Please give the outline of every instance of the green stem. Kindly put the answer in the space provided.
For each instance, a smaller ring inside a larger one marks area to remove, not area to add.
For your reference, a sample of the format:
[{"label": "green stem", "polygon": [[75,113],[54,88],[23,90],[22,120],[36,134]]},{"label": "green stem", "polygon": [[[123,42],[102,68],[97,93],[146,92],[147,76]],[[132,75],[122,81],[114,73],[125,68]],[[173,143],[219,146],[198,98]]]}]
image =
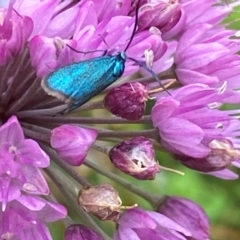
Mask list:
[{"label": "green stem", "polygon": [[109,170],[105,170],[103,167],[96,164],[86,159],[85,158],[84,164],[89,167],[93,169],[103,175],[113,180],[118,183],[125,188],[130,191],[133,192],[151,203],[154,206],[161,202],[162,200],[165,196],[158,195],[154,195],[147,192],[133,185],[124,179],[120,177],[114,173],[110,172]]},{"label": "green stem", "polygon": [[[40,116],[37,113],[37,109],[36,112],[32,113],[32,115],[28,117],[27,121],[30,122],[37,123],[41,123],[54,121],[54,123],[69,124],[118,124],[132,124],[147,123],[151,123],[151,117],[150,115],[144,116],[140,119],[135,121],[131,120],[121,119],[123,118],[117,117],[96,118],[90,117],[58,117]],[[20,118],[24,115],[20,114],[24,112],[18,112],[20,113],[16,115]],[[26,117],[25,114],[24,117]]]},{"label": "green stem", "polygon": [[85,110],[91,110],[100,109],[104,109],[104,107],[102,101],[96,101],[92,102],[88,102],[83,105],[79,108],[78,107],[77,112]]},{"label": "green stem", "polygon": [[101,144],[98,140],[98,142],[96,142],[92,145],[91,149],[92,148],[107,155],[108,155],[108,154],[112,147],[107,145],[105,145]]},{"label": "green stem", "polygon": [[22,128],[25,136],[27,136],[29,138],[34,139],[39,141],[43,141],[44,142],[49,143],[50,135],[40,133],[24,128]]},{"label": "green stem", "polygon": [[[38,119],[42,116],[48,115],[53,116],[60,113],[65,110],[69,106],[66,104],[64,104],[62,105],[50,108],[42,109],[32,110],[28,110],[20,111],[15,114],[18,118],[19,119],[27,118]],[[47,118],[52,120],[51,121],[56,118],[50,117]]]},{"label": "green stem", "polygon": [[77,203],[76,199],[75,198],[62,183],[62,179],[54,173],[53,168],[51,165],[46,171],[48,175],[57,185],[60,191],[61,191],[68,201],[68,202],[82,218],[83,220],[84,218],[84,223],[98,233],[103,239],[108,240],[112,240],[106,234],[97,224],[90,216],[90,215],[83,210]]},{"label": "green stem", "polygon": [[131,131],[109,131],[105,132],[105,131],[99,133],[98,139],[99,138],[130,138],[139,136],[143,136],[147,138],[150,138],[156,140],[159,138],[158,135],[158,131],[155,129],[151,129],[147,130]]},{"label": "green stem", "polygon": [[15,115],[29,100],[30,99],[33,97],[36,91],[39,87],[39,81],[34,80],[32,83],[22,96],[16,101],[12,104],[10,108],[5,112],[6,116]]},{"label": "green stem", "polygon": [[44,144],[42,144],[40,143],[41,148],[48,154],[52,161],[53,161],[59,166],[66,172],[75,180],[82,186],[85,187],[90,187],[91,185],[90,183],[77,172],[68,164],[62,159],[59,157],[57,155],[54,151]]}]

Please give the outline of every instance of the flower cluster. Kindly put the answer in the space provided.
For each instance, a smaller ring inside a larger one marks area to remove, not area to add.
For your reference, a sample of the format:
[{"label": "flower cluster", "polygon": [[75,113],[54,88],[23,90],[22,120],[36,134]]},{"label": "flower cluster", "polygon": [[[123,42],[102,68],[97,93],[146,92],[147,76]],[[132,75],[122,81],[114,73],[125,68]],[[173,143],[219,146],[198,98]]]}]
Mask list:
[{"label": "flower cluster", "polygon": [[[158,145],[185,166],[196,171],[226,179],[235,179],[239,176],[228,168],[232,166],[239,167],[240,153],[238,110],[223,110],[223,104],[240,104],[239,90],[240,58],[238,54],[240,46],[236,31],[228,29],[222,22],[240,1],[233,1],[227,4],[219,0],[86,0],[79,1],[40,0],[8,0],[0,2],[0,124],[0,221],[0,239],[30,239],[49,240],[53,238],[45,224],[65,218],[65,240],[94,240],[109,239],[105,232],[91,219],[90,212],[102,220],[113,220],[119,225],[113,236],[114,240],[141,240],[145,239],[182,240],[188,239],[203,240],[210,239],[208,218],[202,209],[195,203],[188,199],[144,192],[121,177],[105,169],[105,164],[97,164],[104,153],[116,169],[139,180],[153,180],[162,169],[167,169],[156,160],[154,146]],[[84,165],[113,180],[149,201],[153,206],[153,211],[147,211],[134,204],[128,207],[121,206],[122,202],[114,188],[107,184],[93,185],[71,166]],[[45,175],[55,183],[58,188],[86,225],[77,224],[68,216],[65,208],[50,194]],[[104,81],[116,80],[120,70],[120,79],[115,85],[100,91]],[[98,95],[97,100],[88,102],[80,106],[76,103],[83,95],[87,95],[87,100]],[[131,130],[130,124],[148,124],[149,129]],[[50,87],[45,82],[54,74],[57,80]],[[122,124],[117,132],[113,124]],[[70,103],[79,107],[73,112]],[[141,77],[132,74],[141,72]]]},{"label": "flower cluster", "polygon": [[6,123],[0,127],[0,145],[1,167],[0,173],[1,175],[1,180],[0,184],[1,188],[1,209],[0,220],[2,224],[1,227],[1,239],[24,239],[43,239],[47,237],[50,239],[50,233],[45,223],[55,221],[66,217],[67,213],[65,208],[59,204],[50,202],[40,197],[39,195],[49,195],[49,189],[46,181],[40,169],[48,167],[50,163],[48,155],[39,147],[38,143],[31,139],[25,139],[22,129],[16,117],[12,116]]},{"label": "flower cluster", "polygon": [[180,239],[184,240],[191,239],[201,240],[204,239],[208,239],[209,235],[209,223],[206,215],[202,209],[193,202],[187,199],[176,197],[167,197],[156,212],[152,211],[144,211],[143,209],[137,208],[132,209],[124,213],[118,221],[119,227],[114,237],[114,240],[137,239],[135,240],[146,239],[162,239],[167,240],[171,239],[175,240]]}]

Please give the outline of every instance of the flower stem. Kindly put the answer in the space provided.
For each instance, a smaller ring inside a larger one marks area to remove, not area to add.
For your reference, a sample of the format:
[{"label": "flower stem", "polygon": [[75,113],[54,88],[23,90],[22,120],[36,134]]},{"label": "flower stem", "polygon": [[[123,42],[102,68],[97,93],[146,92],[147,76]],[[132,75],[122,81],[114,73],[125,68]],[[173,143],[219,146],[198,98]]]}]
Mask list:
[{"label": "flower stem", "polygon": [[48,98],[51,96],[47,96],[45,97],[44,95],[45,99],[44,101],[43,97],[43,93],[41,93],[39,97],[35,97],[36,100],[35,100],[31,102],[27,105],[29,110],[30,109],[33,107],[35,108],[33,109],[46,109],[53,108],[57,106],[62,105],[62,102],[59,100],[55,98]]},{"label": "flower stem", "polygon": [[115,138],[113,137],[122,138],[130,138],[138,136],[144,136],[144,137],[153,139],[157,140],[158,138],[158,133],[156,129],[150,129],[148,130],[130,131],[107,131],[99,132],[99,138]]},{"label": "flower stem", "polygon": [[39,82],[37,81],[33,81],[33,83],[31,85],[19,99],[15,102],[13,104],[6,112],[6,116],[8,116],[16,114],[16,112],[20,110],[29,100],[34,95],[36,91],[39,87]]},{"label": "flower stem", "polygon": [[[18,90],[19,84],[19,82],[17,81],[13,81],[9,87],[7,89],[4,95],[3,96],[2,100],[2,104],[5,108],[6,107],[10,100],[13,95],[17,100],[16,92],[13,90]],[[27,83],[27,81],[28,83],[30,79],[31,81],[33,77],[34,79],[35,73],[35,72],[30,70],[30,72],[27,77],[24,77],[17,75],[19,73],[15,73],[16,78],[23,79],[24,79],[23,81]]]},{"label": "flower stem", "polygon": [[[69,124],[73,123],[78,124],[125,124],[125,123],[129,124],[134,123],[134,124],[145,123],[151,123],[151,119],[150,115],[146,115],[139,120],[134,121],[132,120],[128,120],[117,117],[98,118],[88,117],[54,117],[54,124],[55,123],[59,123],[63,124],[65,123]],[[59,110],[59,107],[58,107],[50,109],[52,110],[46,110],[48,109],[32,110],[19,112],[16,114],[19,119],[24,118],[28,118],[28,123],[29,121],[30,123],[32,118],[32,122],[37,123],[50,122],[53,120],[53,118],[49,116],[44,116],[43,115],[51,113],[50,115],[53,115],[52,111],[54,111],[54,109]],[[66,105],[61,105],[64,106]]]},{"label": "flower stem", "polygon": [[33,139],[42,141],[48,143],[50,138],[50,136],[46,134],[39,133],[25,128],[23,126],[24,135],[28,137],[28,138],[32,138]]},{"label": "flower stem", "polygon": [[[43,109],[31,110],[20,111],[16,113],[16,117],[17,115],[18,119],[29,118],[36,119],[40,119],[41,117],[46,115],[48,119],[48,120],[52,121],[53,118],[48,116],[48,115],[53,116],[60,113],[65,110],[68,106],[68,104],[64,104],[62,105],[50,108]],[[34,122],[36,122],[35,120]]]},{"label": "flower stem", "polygon": [[27,123],[23,122],[21,122],[21,126],[25,128],[36,132],[39,133],[45,134],[49,136],[50,138],[51,133],[51,129],[44,127],[40,126]]},{"label": "flower stem", "polygon": [[[26,50],[22,53],[17,55],[15,59],[5,66],[1,66],[0,71],[1,76],[0,87],[0,96],[3,97],[3,91],[4,93],[6,89],[9,82],[9,76],[17,76],[18,73],[21,67],[21,72],[24,72],[22,68],[23,68],[21,62],[22,59],[26,61],[24,62],[27,62],[29,58],[29,56],[26,57],[27,54],[28,56],[28,50]],[[13,82],[17,82],[19,84],[21,80],[25,81],[25,78],[19,78],[19,77]],[[28,66],[28,64],[23,65],[26,66]],[[2,103],[2,98],[0,102]]]},{"label": "flower stem", "polygon": [[68,190],[68,188],[64,187],[62,183],[62,179],[55,174],[51,166],[46,170],[46,171],[49,176],[57,185],[60,190],[63,194],[67,198],[68,202],[82,218],[84,221],[84,223],[94,230],[100,235],[101,235],[103,239],[107,240],[111,240],[105,233],[90,216],[90,215],[85,212],[77,203],[77,202],[75,198]]},{"label": "flower stem", "polygon": [[78,107],[78,111],[87,110],[103,109],[104,108],[103,105],[102,101],[96,101],[94,102],[88,102],[83,105],[79,108]]},{"label": "flower stem", "polygon": [[105,145],[98,143],[100,142],[96,142],[92,145],[91,149],[92,148],[107,155],[108,155],[108,154],[112,147]]},{"label": "flower stem", "polygon": [[138,195],[148,201],[154,206],[160,202],[164,196],[159,195],[155,195],[148,193],[145,191],[133,185],[124,179],[115,174],[110,171],[104,169],[103,167],[96,164],[86,159],[85,158],[84,164],[89,167],[93,169],[103,175],[113,180],[118,183],[125,188],[130,191]]},{"label": "flower stem", "polygon": [[91,184],[77,172],[68,164],[65,161],[58,157],[56,153],[50,148],[44,144],[40,144],[41,148],[48,154],[52,161],[53,161],[59,166],[66,172],[82,186],[84,187],[88,187],[92,185]]}]

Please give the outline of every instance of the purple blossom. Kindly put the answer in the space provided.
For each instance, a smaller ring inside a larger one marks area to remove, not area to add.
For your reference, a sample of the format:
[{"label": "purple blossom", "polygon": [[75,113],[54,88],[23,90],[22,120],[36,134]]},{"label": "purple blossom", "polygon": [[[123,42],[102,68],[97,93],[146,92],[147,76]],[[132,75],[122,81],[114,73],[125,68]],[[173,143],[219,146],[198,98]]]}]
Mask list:
[{"label": "purple blossom", "polygon": [[64,237],[64,240],[101,240],[103,239],[99,236],[92,230],[83,225],[79,224],[77,226],[77,224],[75,225],[71,225],[66,229]]},{"label": "purple blossom", "polygon": [[[218,4],[221,2],[217,0],[193,0],[195,1],[187,0],[180,0],[181,5],[184,12],[186,16],[185,25],[186,23],[185,28],[188,28],[199,23],[208,23],[212,25],[217,25],[231,12],[232,8],[230,4],[229,5],[225,4]],[[238,2],[240,1],[235,1]]]},{"label": "purple blossom", "polygon": [[[231,119],[227,114],[211,107],[210,104],[230,96],[227,93],[223,94],[217,92],[217,90],[213,88],[209,88],[205,85],[201,84],[193,84],[181,88],[171,93],[172,97],[159,97],[152,111],[152,119],[154,126],[158,128],[161,139],[161,143],[171,151],[177,153],[175,154],[181,153],[195,157],[199,157],[206,156],[211,150],[204,144],[202,142],[205,135],[203,130],[205,126],[214,128],[221,124],[220,130],[216,129],[215,138],[211,137],[214,139],[218,137],[219,133],[221,133],[225,123],[228,124]],[[192,143],[190,147],[184,140]],[[213,136],[214,131],[211,135]],[[209,140],[205,142],[210,142]]]},{"label": "purple blossom", "polygon": [[8,202],[13,200],[19,198],[22,192],[34,194],[42,194],[46,195],[49,194],[49,189],[46,181],[41,172],[38,168],[44,168],[48,167],[50,163],[49,158],[43,150],[39,147],[38,143],[30,139],[25,139],[22,129],[16,117],[13,116],[4,124],[0,128],[0,153],[1,159],[0,163],[1,167],[0,169],[1,181],[0,181],[2,192],[1,190],[1,194],[2,210],[4,210]]},{"label": "purple blossom", "polygon": [[[11,2],[8,9],[3,9],[0,14],[3,14],[3,21],[0,28],[1,34],[1,38],[2,40],[0,46],[0,51],[1,55],[0,62],[0,66],[3,66],[11,61],[18,54],[22,51],[25,43],[30,36],[31,33],[33,28],[33,23],[31,18],[24,16],[19,16],[13,9],[13,1],[11,1]],[[12,24],[12,22],[16,22],[19,24]]]},{"label": "purple blossom", "polygon": [[175,71],[179,81],[183,84],[197,83],[201,83],[216,87],[220,87],[226,80],[228,84],[228,88],[235,88],[237,79],[240,72],[239,68],[240,58],[238,54],[234,54],[239,50],[239,40],[229,38],[234,35],[234,31],[221,28],[214,28],[212,25],[204,23],[200,23],[189,28],[183,33],[179,41],[174,58],[174,61],[176,65],[176,69]]},{"label": "purple blossom", "polygon": [[1,177],[0,186],[1,190],[0,199],[1,204],[0,219],[2,224],[0,228],[0,235],[6,239],[52,239],[48,229],[45,223],[55,221],[64,218],[67,213],[65,208],[59,204],[54,204],[33,195],[49,195],[49,190],[48,185],[39,168],[46,168],[50,164],[48,155],[39,147],[38,143],[31,139],[25,139],[22,129],[16,117],[12,115],[7,122],[0,127],[0,153],[1,159],[0,164],[1,168],[0,173]]},{"label": "purple blossom", "polygon": [[118,229],[114,236],[114,240],[123,240],[127,239],[132,240],[157,239],[168,240],[187,240],[186,236],[187,237],[191,237],[191,233],[186,229],[167,217],[162,214],[156,212],[150,211],[145,211],[140,208],[135,208],[129,210],[122,214],[121,218],[118,221]]},{"label": "purple blossom", "polygon": [[52,238],[46,224],[47,223],[56,221],[65,217],[67,213],[66,209],[61,205],[48,202],[40,197],[27,195],[23,194],[16,199],[8,203],[6,208],[4,212],[0,212],[0,222],[1,220],[0,233],[1,237],[5,239],[17,239],[21,240],[32,239],[42,239],[51,240]]},{"label": "purple blossom", "polygon": [[[237,88],[239,69],[239,57],[237,53],[239,49],[239,41],[235,36],[236,31],[226,29],[225,26],[221,26],[220,24],[228,15],[232,11],[234,6],[238,6],[240,1],[234,1],[233,3],[225,4],[220,4],[218,0],[200,0],[188,1],[182,0],[179,7],[180,17],[173,27],[167,32],[163,34],[163,39],[172,40],[168,42],[168,46],[177,40],[177,48],[172,51],[171,53],[173,57],[167,57],[168,65],[174,64],[174,71],[179,81],[184,85],[194,83],[201,83],[206,84],[212,87],[220,87],[224,81],[228,81],[228,88],[235,89]],[[161,59],[153,64],[153,69],[158,72],[163,69],[163,62]]]},{"label": "purple blossom", "polygon": [[208,218],[206,214],[203,210],[202,208],[192,201],[188,199],[177,197],[167,197],[163,204],[162,203],[157,211],[163,214],[190,231],[192,236],[192,239],[197,240],[205,240],[210,239],[209,228],[209,223]]},{"label": "purple blossom", "polygon": [[[227,167],[232,162],[238,160],[240,155],[238,150],[233,151],[234,141],[236,143],[235,134],[232,130],[231,126],[238,126],[239,124],[238,120],[229,115],[227,111],[220,111],[217,104],[230,96],[234,94],[223,89],[210,88],[202,84],[192,84],[181,88],[171,93],[173,97],[165,97],[159,98],[152,110],[152,120],[155,127],[158,128],[161,140],[161,144],[167,149],[178,156],[179,160],[182,160],[185,165],[190,166],[190,160],[195,161],[199,167],[193,169],[204,171],[204,162],[200,159],[209,159],[212,163],[212,168],[210,168],[210,162],[207,171],[213,171],[220,170]],[[227,141],[229,144],[222,144]]]},{"label": "purple blossom", "polygon": [[239,150],[235,149],[232,143],[228,140],[222,141],[213,140],[213,141],[209,143],[209,148],[210,146],[211,151],[206,157],[200,158],[194,158],[187,156],[182,156],[176,155],[176,159],[181,161],[184,165],[192,169],[197,170],[203,172],[210,172],[219,171],[224,169],[231,165],[234,161],[238,161],[240,157],[240,153]]}]

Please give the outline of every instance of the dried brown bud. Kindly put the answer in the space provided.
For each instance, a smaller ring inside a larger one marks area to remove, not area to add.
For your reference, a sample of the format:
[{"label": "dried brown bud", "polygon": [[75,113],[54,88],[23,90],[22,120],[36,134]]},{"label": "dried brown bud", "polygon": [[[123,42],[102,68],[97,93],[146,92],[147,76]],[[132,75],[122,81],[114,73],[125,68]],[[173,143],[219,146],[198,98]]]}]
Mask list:
[{"label": "dried brown bud", "polygon": [[158,163],[155,159],[155,153],[152,142],[148,139],[144,137],[140,136],[139,137],[135,137],[131,139],[123,141],[118,144],[111,149],[109,153],[109,157],[115,167],[116,167],[125,173],[130,175],[140,180],[150,180],[154,179],[156,174],[160,171],[160,167]]},{"label": "dried brown bud", "polygon": [[85,211],[93,214],[101,220],[112,220],[114,221],[118,219],[121,208],[122,201],[119,197],[117,192],[111,185],[107,184],[101,184],[103,185],[93,186],[86,188],[81,189],[79,193],[78,202],[79,204]]}]

